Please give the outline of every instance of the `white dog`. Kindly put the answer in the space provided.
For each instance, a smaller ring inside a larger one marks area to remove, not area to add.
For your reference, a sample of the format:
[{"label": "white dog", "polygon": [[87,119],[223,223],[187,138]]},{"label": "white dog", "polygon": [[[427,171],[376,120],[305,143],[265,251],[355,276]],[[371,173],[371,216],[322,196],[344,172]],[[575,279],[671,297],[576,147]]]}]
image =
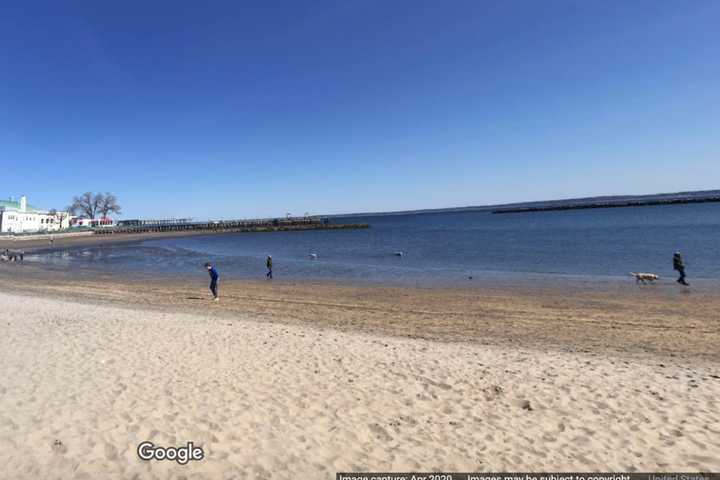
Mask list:
[{"label": "white dog", "polygon": [[630,275],[634,276],[636,279],[636,283],[642,283],[651,282],[651,283],[657,280],[658,280],[659,276],[655,274],[651,273],[637,273],[631,272]]}]

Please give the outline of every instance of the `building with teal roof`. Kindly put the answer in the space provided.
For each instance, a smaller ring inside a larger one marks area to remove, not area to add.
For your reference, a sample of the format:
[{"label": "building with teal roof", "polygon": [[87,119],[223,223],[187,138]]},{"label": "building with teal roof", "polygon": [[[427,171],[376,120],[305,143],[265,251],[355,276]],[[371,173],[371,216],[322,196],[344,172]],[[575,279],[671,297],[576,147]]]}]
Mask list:
[{"label": "building with teal roof", "polygon": [[19,200],[15,201],[12,197],[6,200],[0,200],[0,234],[8,234],[42,232],[57,231],[68,227],[69,215],[65,212],[57,212],[40,209],[29,204],[26,196],[21,196]]},{"label": "building with teal roof", "polygon": [[[0,210],[14,210],[19,211],[21,208],[21,203],[19,200],[17,201],[11,198],[6,200],[0,200]],[[36,212],[41,210],[28,204],[26,208],[28,212]]]}]

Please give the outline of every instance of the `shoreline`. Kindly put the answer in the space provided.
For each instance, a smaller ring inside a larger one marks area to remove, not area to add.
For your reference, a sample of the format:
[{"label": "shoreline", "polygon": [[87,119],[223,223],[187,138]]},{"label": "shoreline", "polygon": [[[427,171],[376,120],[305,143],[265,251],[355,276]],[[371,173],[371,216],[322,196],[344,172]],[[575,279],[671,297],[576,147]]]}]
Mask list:
[{"label": "shoreline", "polygon": [[179,232],[164,232],[129,234],[107,235],[93,234],[54,238],[52,244],[49,239],[53,237],[51,233],[42,237],[26,239],[21,237],[10,239],[0,237],[0,249],[7,248],[11,250],[24,249],[26,253],[50,252],[70,247],[84,247],[143,242],[141,241],[177,237],[226,234],[235,232],[211,232],[181,231]]},{"label": "shoreline", "polygon": [[66,299],[82,303],[105,304],[180,312],[211,313],[220,317],[250,314],[271,323],[304,324],[317,327],[447,342],[466,342],[484,345],[495,344],[572,351],[614,352],[619,355],[645,355],[720,361],[720,325],[712,320],[720,308],[720,295],[713,290],[687,290],[655,286],[617,285],[602,289],[589,289],[582,285],[567,284],[562,286],[542,284],[499,286],[487,284],[463,288],[408,286],[321,281],[265,280],[220,280],[221,302],[210,302],[205,272],[174,279],[143,274],[103,274],[95,271],[73,272],[47,269],[33,265],[0,265],[0,287],[4,291]]},{"label": "shoreline", "polygon": [[[600,274],[562,273],[486,270],[477,271],[456,269],[449,269],[434,277],[412,276],[413,272],[406,277],[370,277],[328,276],[308,274],[298,275],[292,272],[284,276],[285,281],[298,283],[307,282],[351,286],[381,286],[404,288],[466,289],[471,290],[499,287],[507,289],[533,287],[563,289],[571,291],[584,290],[614,292],[626,289],[644,288],[661,290],[669,294],[684,291],[675,283],[676,272],[661,270],[659,281],[647,284],[638,284],[629,273],[617,275]],[[100,265],[79,262],[71,266],[59,261],[57,265],[51,260],[33,257],[78,249],[119,245],[128,245],[174,237],[205,236],[225,234],[232,235],[240,232],[164,232],[82,237],[56,240],[53,244],[40,244],[35,241],[24,248],[25,258],[22,267],[49,272],[62,272],[72,268],[72,275],[88,277],[110,275],[121,278],[146,277],[157,279],[173,279],[179,277],[196,275],[197,271],[178,270],[174,271],[152,270],[130,270],[106,268]],[[720,292],[720,278],[694,276],[690,279],[693,292],[708,293]],[[224,278],[236,281],[253,281],[264,277],[264,258],[254,272],[225,272]],[[20,247],[15,247],[10,251],[17,253]],[[0,251],[7,247],[0,244]]]},{"label": "shoreline", "polygon": [[[313,282],[220,280],[220,302],[212,302],[205,273],[173,279],[53,270],[25,264],[0,264],[0,363],[3,367],[0,402],[0,461],[11,478],[277,478],[333,478],[342,471],[717,471],[720,467],[720,409],[716,408],[720,390],[720,294],[646,288],[594,291],[548,287],[419,288]],[[137,446],[148,441],[165,448],[192,444],[203,450],[203,460],[182,464],[138,459]]]},{"label": "shoreline", "polygon": [[119,244],[136,243],[151,240],[170,238],[196,236],[213,236],[227,234],[257,234],[277,232],[301,232],[323,230],[343,230],[369,227],[365,224],[332,224],[320,226],[314,225],[296,225],[273,227],[265,227],[252,229],[242,228],[236,228],[192,230],[145,231],[138,233],[101,231],[97,232],[90,232],[33,234],[28,236],[14,237],[0,236],[0,249],[5,250],[7,248],[11,250],[24,249],[26,253],[49,252],[70,247],[84,247]]},{"label": "shoreline", "polygon": [[[472,272],[469,278],[466,271],[457,271],[454,277],[446,273],[435,278],[419,277],[382,277],[370,278],[305,274],[301,276],[292,272],[283,275],[275,282],[308,283],[333,286],[360,287],[374,287],[465,290],[472,291],[501,288],[505,290],[526,289],[532,290],[545,289],[569,292],[581,292],[586,291],[610,293],[641,289],[661,292],[667,295],[691,293],[712,294],[720,291],[720,278],[692,277],[690,289],[676,285],[675,273],[662,272],[658,281],[645,284],[637,283],[630,274],[622,275],[531,272],[484,270]],[[86,245],[79,243],[72,245],[57,245],[25,250],[25,261],[17,267],[36,272],[54,272],[70,278],[77,277],[88,278],[110,276],[125,281],[131,281],[136,278],[147,278],[153,280],[172,280],[181,277],[194,277],[201,271],[200,266],[205,260],[199,261],[197,270],[164,271],[160,270],[107,268],[103,265],[79,263],[75,266],[36,258],[32,255],[42,255],[101,245]],[[258,262],[258,268],[252,272],[224,271],[223,281],[244,282],[255,282],[265,280],[264,260]],[[123,241],[117,243],[140,243],[154,238],[142,238]],[[0,262],[0,266],[4,264],[11,266],[9,262]],[[109,242],[105,245],[111,246],[114,242]]]}]

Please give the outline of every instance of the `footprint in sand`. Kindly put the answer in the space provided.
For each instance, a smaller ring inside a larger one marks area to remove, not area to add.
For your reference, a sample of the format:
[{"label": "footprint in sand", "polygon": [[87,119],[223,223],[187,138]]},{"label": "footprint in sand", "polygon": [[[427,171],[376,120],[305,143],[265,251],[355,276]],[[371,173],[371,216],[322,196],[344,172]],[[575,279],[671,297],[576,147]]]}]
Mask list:
[{"label": "footprint in sand", "polygon": [[513,403],[517,404],[516,405],[524,410],[529,411],[533,411],[534,409],[531,404],[529,400],[519,400]]},{"label": "footprint in sand", "polygon": [[118,457],[118,452],[117,448],[113,445],[108,443],[106,443],[104,447],[105,458],[108,460],[112,461],[117,459]]},{"label": "footprint in sand", "polygon": [[378,424],[370,424],[369,429],[377,436],[379,440],[384,441],[391,441],[393,438],[383,427]]}]

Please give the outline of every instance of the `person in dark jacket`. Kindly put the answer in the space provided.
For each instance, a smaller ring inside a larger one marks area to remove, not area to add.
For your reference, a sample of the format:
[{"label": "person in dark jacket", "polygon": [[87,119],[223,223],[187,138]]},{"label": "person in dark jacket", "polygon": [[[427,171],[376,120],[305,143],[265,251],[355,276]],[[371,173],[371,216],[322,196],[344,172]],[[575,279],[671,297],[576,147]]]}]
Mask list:
[{"label": "person in dark jacket", "polygon": [[266,276],[269,280],[273,278],[273,271],[272,273],[273,264],[272,257],[268,254],[266,262],[267,272]]},{"label": "person in dark jacket", "polygon": [[217,271],[213,265],[209,262],[205,264],[205,267],[208,271],[211,281],[209,287],[213,295],[215,301],[219,301],[218,283],[219,275]]},{"label": "person in dark jacket", "polygon": [[686,280],[686,278],[684,262],[680,253],[681,252],[676,252],[673,256],[673,269],[677,271],[680,275],[677,282],[683,285],[690,285]]}]

